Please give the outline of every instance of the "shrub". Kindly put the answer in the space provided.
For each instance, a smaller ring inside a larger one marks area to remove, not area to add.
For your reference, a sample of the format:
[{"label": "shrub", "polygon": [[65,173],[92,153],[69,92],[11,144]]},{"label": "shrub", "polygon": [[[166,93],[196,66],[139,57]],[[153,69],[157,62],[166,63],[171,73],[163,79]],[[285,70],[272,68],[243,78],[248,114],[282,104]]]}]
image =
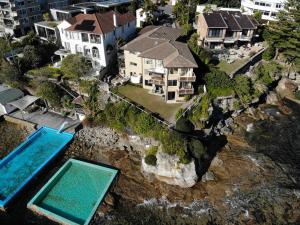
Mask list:
[{"label": "shrub", "polygon": [[233,94],[233,86],[232,82],[226,73],[218,70],[214,69],[204,77],[204,79],[206,83],[208,91],[208,93],[214,97],[221,96],[227,96]]},{"label": "shrub", "polygon": [[154,155],[153,155],[149,154],[151,155],[146,155],[144,159],[146,164],[154,166],[156,166],[157,160],[156,156]]},{"label": "shrub", "polygon": [[187,119],[185,117],[181,117],[176,123],[176,127],[175,125],[176,130],[177,130],[181,132],[188,133],[192,133],[194,130],[194,125]]},{"label": "shrub", "polygon": [[44,67],[38,68],[30,70],[27,73],[30,75],[43,78],[49,78],[53,77],[55,78],[61,76],[62,74],[61,70],[57,68],[46,66]]},{"label": "shrub", "polygon": [[191,95],[185,95],[184,98],[185,101],[187,101],[191,99]]},{"label": "shrub", "polygon": [[140,113],[137,118],[137,122],[136,122],[134,130],[138,133],[141,134],[145,135],[149,134],[154,126],[156,121],[155,121],[153,117],[145,113]]},{"label": "shrub", "polygon": [[253,97],[254,91],[252,87],[251,81],[248,77],[241,75],[237,75],[234,79],[235,83],[234,88],[242,103],[245,105],[250,103]]},{"label": "shrub", "polygon": [[40,84],[37,88],[36,94],[41,98],[49,102],[52,106],[56,107],[60,107],[61,105],[61,100],[60,102],[61,96],[61,90],[53,83],[48,81]]},{"label": "shrub", "polygon": [[163,152],[164,152],[171,155],[177,155],[180,159],[180,161],[186,161],[183,159],[186,159],[188,154],[187,154],[185,146],[185,140],[178,132],[174,131],[170,131],[166,132],[162,135],[161,140],[163,147]]},{"label": "shrub", "polygon": [[300,90],[299,90],[295,92],[295,96],[299,101],[300,99]]},{"label": "shrub", "polygon": [[152,146],[148,149],[147,154],[148,155],[156,155],[156,154],[158,150],[158,146]]},{"label": "shrub", "polygon": [[184,112],[184,110],[185,109],[181,108],[176,112],[175,118],[178,119],[181,117]]},{"label": "shrub", "polygon": [[276,51],[274,47],[272,46],[270,46],[263,52],[262,57],[263,59],[269,61],[274,58],[276,52],[274,51]]},{"label": "shrub", "polygon": [[209,110],[210,102],[211,100],[209,95],[205,94],[201,99],[199,103],[196,107],[194,107],[189,117],[192,122],[196,125],[199,126],[201,125],[202,127],[202,121],[204,121],[208,119],[209,117],[208,108]]},{"label": "shrub", "polygon": [[89,94],[92,86],[96,84],[95,83],[94,81],[84,80],[80,80],[79,83],[79,87],[81,92]]},{"label": "shrub", "polygon": [[198,159],[202,159],[201,158],[206,152],[206,150],[201,141],[197,139],[193,138],[189,141],[188,145],[189,149],[189,150],[194,158]]}]

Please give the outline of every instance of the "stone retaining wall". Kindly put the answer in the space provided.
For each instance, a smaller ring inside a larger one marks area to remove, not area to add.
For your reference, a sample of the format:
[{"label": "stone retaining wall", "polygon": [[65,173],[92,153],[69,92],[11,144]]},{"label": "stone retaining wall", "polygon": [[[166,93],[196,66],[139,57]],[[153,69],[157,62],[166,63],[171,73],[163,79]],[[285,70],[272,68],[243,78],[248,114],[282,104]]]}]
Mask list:
[{"label": "stone retaining wall", "polygon": [[8,115],[4,115],[3,118],[6,121],[20,125],[28,127],[34,129],[36,129],[37,124],[27,121],[13,117]]}]

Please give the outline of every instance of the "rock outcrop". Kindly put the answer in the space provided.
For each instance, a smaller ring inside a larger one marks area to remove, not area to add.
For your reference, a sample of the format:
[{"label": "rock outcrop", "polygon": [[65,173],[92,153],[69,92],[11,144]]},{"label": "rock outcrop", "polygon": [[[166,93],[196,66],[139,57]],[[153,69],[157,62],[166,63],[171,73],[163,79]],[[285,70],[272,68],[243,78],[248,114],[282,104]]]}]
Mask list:
[{"label": "rock outcrop", "polygon": [[195,164],[193,160],[187,164],[183,164],[179,163],[179,157],[170,155],[159,151],[156,155],[157,159],[157,166],[152,166],[145,163],[143,158],[142,164],[142,168],[144,172],[149,173],[155,175],[155,177],[161,181],[165,182],[172,185],[177,185],[181,187],[186,188],[194,186],[197,182],[198,178],[195,168]]}]

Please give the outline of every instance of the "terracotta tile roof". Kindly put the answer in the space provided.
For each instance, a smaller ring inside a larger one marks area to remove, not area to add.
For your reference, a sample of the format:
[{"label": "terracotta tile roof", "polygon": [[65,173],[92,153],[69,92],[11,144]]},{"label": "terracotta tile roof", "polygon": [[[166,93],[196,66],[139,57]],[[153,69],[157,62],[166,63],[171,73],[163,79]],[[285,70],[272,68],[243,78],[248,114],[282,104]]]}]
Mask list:
[{"label": "terracotta tile roof", "polygon": [[135,52],[140,52],[139,57],[156,59],[163,60],[164,67],[183,67],[194,68],[198,67],[196,62],[187,45],[187,44],[176,41],[179,37],[182,30],[168,27],[158,27],[160,26],[150,29],[122,47],[122,49]]},{"label": "terracotta tile roof", "polygon": [[116,13],[117,22],[117,26],[122,26],[130,22],[135,20],[135,17],[130,13],[121,14],[117,12],[111,11],[109,11],[105,13],[83,14],[78,14],[78,15],[67,20],[70,24],[73,24],[66,30],[70,31],[82,31],[99,34],[103,34],[111,32],[114,30],[113,14]]}]

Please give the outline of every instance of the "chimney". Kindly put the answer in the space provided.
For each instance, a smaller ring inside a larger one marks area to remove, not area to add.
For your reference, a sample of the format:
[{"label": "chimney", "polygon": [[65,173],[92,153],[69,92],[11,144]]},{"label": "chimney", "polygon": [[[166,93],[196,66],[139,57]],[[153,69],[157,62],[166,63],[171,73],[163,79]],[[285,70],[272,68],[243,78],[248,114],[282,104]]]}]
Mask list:
[{"label": "chimney", "polygon": [[113,13],[113,21],[114,27],[115,27],[119,26],[117,24],[117,17],[115,11]]}]

